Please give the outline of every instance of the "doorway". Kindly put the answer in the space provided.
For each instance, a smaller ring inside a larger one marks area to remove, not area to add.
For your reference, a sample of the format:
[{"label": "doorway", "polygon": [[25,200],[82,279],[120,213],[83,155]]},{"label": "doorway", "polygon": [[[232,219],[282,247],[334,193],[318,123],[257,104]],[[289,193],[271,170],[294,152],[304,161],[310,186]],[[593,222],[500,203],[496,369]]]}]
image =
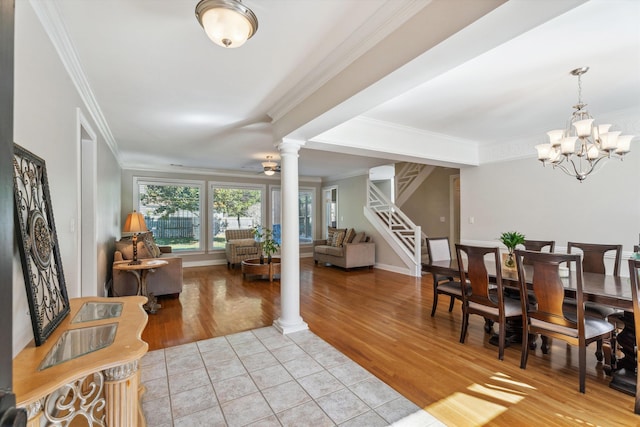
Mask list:
[{"label": "doorway", "polygon": [[450,175],[450,189],[449,193],[450,195],[449,199],[450,205],[450,222],[449,220],[450,228],[449,233],[451,244],[460,243],[460,175]]},{"label": "doorway", "polygon": [[331,186],[322,189],[323,199],[323,212],[322,219],[323,229],[321,238],[326,238],[327,236],[328,227],[337,227],[338,209],[338,186]]}]

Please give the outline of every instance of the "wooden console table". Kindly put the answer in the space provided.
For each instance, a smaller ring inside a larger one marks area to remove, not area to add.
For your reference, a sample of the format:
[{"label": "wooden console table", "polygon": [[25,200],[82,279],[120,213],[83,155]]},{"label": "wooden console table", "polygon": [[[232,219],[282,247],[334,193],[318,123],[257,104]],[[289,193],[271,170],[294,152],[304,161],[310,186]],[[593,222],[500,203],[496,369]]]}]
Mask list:
[{"label": "wooden console table", "polygon": [[28,409],[28,427],[40,427],[42,420],[47,425],[73,425],[77,422],[90,420],[90,425],[102,425],[112,427],[146,426],[140,403],[141,396],[144,391],[140,383],[139,361],[147,353],[148,345],[140,338],[147,321],[147,315],[142,307],[147,299],[141,295],[117,298],[105,298],[91,297],[70,299],[70,313],[55,330],[43,345],[38,347],[32,342],[13,359],[13,388],[16,396],[17,406]]},{"label": "wooden console table", "polygon": [[241,261],[241,267],[244,278],[247,275],[253,275],[268,276],[270,282],[273,282],[274,275],[280,275],[281,259],[279,258],[273,258],[270,264],[266,260],[261,264],[259,259],[249,259]]}]

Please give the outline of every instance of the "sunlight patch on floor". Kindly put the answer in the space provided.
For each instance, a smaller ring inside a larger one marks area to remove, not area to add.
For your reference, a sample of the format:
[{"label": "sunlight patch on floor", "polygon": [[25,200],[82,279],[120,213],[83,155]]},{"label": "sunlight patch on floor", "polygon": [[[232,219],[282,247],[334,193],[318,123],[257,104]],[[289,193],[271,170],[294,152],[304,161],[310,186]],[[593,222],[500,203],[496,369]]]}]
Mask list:
[{"label": "sunlight patch on floor", "polygon": [[484,384],[474,383],[467,387],[469,393],[457,392],[425,408],[430,413],[439,419],[456,424],[479,426],[484,425],[508,410],[510,406],[517,404],[527,397],[527,391],[536,388],[524,383],[512,380],[508,375],[498,372],[489,377],[489,381]]}]

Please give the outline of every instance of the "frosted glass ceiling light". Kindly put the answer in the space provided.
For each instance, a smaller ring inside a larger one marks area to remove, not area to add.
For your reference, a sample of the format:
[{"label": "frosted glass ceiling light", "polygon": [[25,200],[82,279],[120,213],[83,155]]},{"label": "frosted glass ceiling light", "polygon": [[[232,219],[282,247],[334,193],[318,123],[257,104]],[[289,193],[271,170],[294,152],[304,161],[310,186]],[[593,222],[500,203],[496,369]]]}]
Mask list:
[{"label": "frosted glass ceiling light", "polygon": [[603,159],[612,157],[612,153],[621,160],[630,150],[630,143],[634,135],[622,135],[617,131],[613,132],[609,131],[611,124],[595,125],[594,120],[585,108],[586,104],[582,102],[581,89],[581,76],[588,71],[590,67],[583,67],[572,70],[570,74],[578,77],[578,103],[572,107],[575,109],[565,130],[556,130],[548,132],[549,143],[536,145],[538,159],[544,164],[549,163],[560,169],[567,174],[576,178],[581,182],[594,171],[596,167]]},{"label": "frosted glass ceiling light", "polygon": [[280,171],[280,170],[277,163],[272,160],[273,158],[272,156],[268,156],[266,157],[267,161],[263,162],[262,163],[263,171],[265,175],[270,176],[274,175],[275,173]]},{"label": "frosted glass ceiling light", "polygon": [[223,47],[230,48],[236,48],[241,46],[250,38],[255,34],[258,28],[258,22],[257,18],[253,12],[242,4],[240,0],[201,0],[196,7],[195,13],[199,23],[204,29],[208,37],[215,43]]}]

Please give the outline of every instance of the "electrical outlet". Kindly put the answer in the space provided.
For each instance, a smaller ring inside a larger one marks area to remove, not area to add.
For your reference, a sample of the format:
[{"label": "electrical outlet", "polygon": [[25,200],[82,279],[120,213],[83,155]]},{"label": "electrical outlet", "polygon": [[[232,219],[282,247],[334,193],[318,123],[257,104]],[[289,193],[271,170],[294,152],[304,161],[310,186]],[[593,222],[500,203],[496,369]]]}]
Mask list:
[{"label": "electrical outlet", "polygon": [[443,222],[443,224],[446,220],[444,216],[441,216],[440,218],[440,222]]},{"label": "electrical outlet", "polygon": [[474,224],[475,222],[475,218],[472,216],[470,216],[468,220],[469,224]]}]

